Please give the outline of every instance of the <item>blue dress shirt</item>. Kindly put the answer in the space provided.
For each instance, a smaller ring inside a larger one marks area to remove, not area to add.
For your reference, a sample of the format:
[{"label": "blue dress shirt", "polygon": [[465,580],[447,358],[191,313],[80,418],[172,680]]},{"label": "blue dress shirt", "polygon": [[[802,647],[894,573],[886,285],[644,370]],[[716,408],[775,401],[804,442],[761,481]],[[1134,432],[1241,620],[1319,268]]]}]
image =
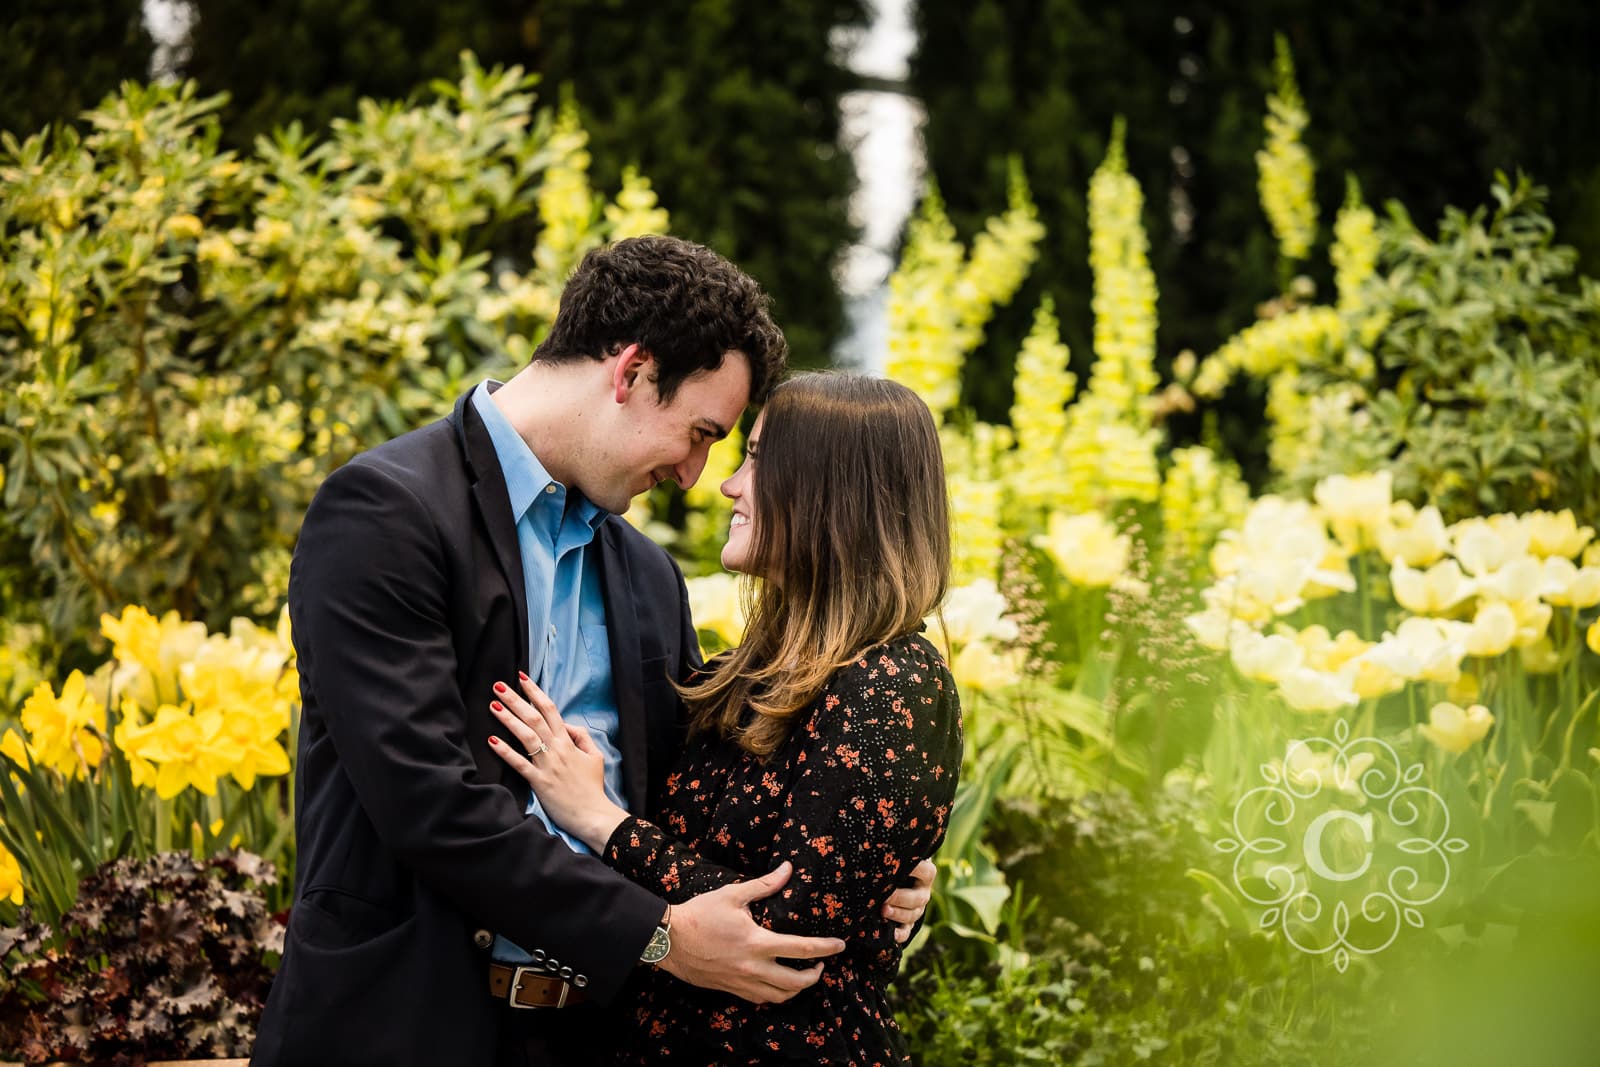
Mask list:
[{"label": "blue dress shirt", "polygon": [[[619,740],[620,720],[615,701],[598,550],[590,550],[593,537],[608,513],[554,480],[493,401],[486,381],[475,390],[472,400],[489,433],[505,479],[520,550],[528,610],[530,675],[560,710],[564,721],[584,725],[604,756],[606,795],[624,809]],[[531,791],[526,812],[537,817],[576,852],[590,852],[582,842],[553,824]],[[528,962],[532,957],[505,938],[496,938],[493,958],[511,964]]]}]

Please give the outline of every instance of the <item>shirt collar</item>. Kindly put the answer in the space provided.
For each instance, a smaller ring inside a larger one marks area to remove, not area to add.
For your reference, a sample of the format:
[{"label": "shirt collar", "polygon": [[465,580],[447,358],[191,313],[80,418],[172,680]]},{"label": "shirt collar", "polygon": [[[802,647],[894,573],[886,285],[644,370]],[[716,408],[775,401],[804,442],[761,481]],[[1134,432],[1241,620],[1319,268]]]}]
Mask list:
[{"label": "shirt collar", "polygon": [[[472,399],[488,431],[504,476],[514,520],[520,522],[523,516],[550,486],[556,486],[558,491],[551,496],[565,498],[566,488],[552,478],[532,450],[491,398],[491,385],[498,388],[501,383],[486,379],[474,392]],[[577,492],[573,504],[573,510],[592,530],[596,530],[609,514]],[[556,526],[560,523],[560,509],[556,513]]]}]

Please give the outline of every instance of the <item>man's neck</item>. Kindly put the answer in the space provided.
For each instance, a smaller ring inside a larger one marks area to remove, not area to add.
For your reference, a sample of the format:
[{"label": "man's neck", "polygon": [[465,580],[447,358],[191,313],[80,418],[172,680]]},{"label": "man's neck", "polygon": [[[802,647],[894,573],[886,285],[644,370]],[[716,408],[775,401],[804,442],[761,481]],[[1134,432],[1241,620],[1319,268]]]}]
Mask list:
[{"label": "man's neck", "polygon": [[571,368],[534,363],[519,372],[491,395],[491,399],[555,481],[571,486],[571,458],[579,450],[588,409],[579,394],[584,379]]}]

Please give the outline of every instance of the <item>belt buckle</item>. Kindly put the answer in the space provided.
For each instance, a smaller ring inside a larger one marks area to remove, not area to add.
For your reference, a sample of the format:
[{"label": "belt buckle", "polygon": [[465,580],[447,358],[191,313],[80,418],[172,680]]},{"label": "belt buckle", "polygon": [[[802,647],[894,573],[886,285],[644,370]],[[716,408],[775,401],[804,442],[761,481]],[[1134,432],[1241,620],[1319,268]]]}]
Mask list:
[{"label": "belt buckle", "polygon": [[[547,977],[542,967],[522,965],[515,968],[507,996],[509,1006],[514,1009],[525,1010],[538,1010],[542,1005],[523,1005],[516,1000],[516,995],[520,990],[522,981],[525,975],[540,977]],[[552,1007],[559,1009],[565,1006],[570,987],[569,983],[562,981],[558,1000]]]}]

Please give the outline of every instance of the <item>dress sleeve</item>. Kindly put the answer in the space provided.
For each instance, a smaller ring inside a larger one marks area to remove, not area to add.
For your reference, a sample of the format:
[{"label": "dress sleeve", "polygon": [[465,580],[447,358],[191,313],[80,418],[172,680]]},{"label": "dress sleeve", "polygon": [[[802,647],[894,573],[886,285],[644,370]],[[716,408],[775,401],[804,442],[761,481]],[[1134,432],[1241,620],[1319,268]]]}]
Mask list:
[{"label": "dress sleeve", "polygon": [[[782,891],[750,905],[757,922],[774,930],[817,936],[847,936],[866,918],[874,915],[911,867],[934,852],[943,838],[957,783],[962,745],[959,699],[946,665],[925,639],[914,638],[878,647],[836,675],[802,724],[791,786],[771,854],[773,865],[789,858],[795,869]],[[604,852],[607,861],[637,883],[661,893],[673,903],[768,871],[740,871],[710,862],[651,822],[630,816],[613,833]],[[771,789],[782,788],[771,775]]]}]

